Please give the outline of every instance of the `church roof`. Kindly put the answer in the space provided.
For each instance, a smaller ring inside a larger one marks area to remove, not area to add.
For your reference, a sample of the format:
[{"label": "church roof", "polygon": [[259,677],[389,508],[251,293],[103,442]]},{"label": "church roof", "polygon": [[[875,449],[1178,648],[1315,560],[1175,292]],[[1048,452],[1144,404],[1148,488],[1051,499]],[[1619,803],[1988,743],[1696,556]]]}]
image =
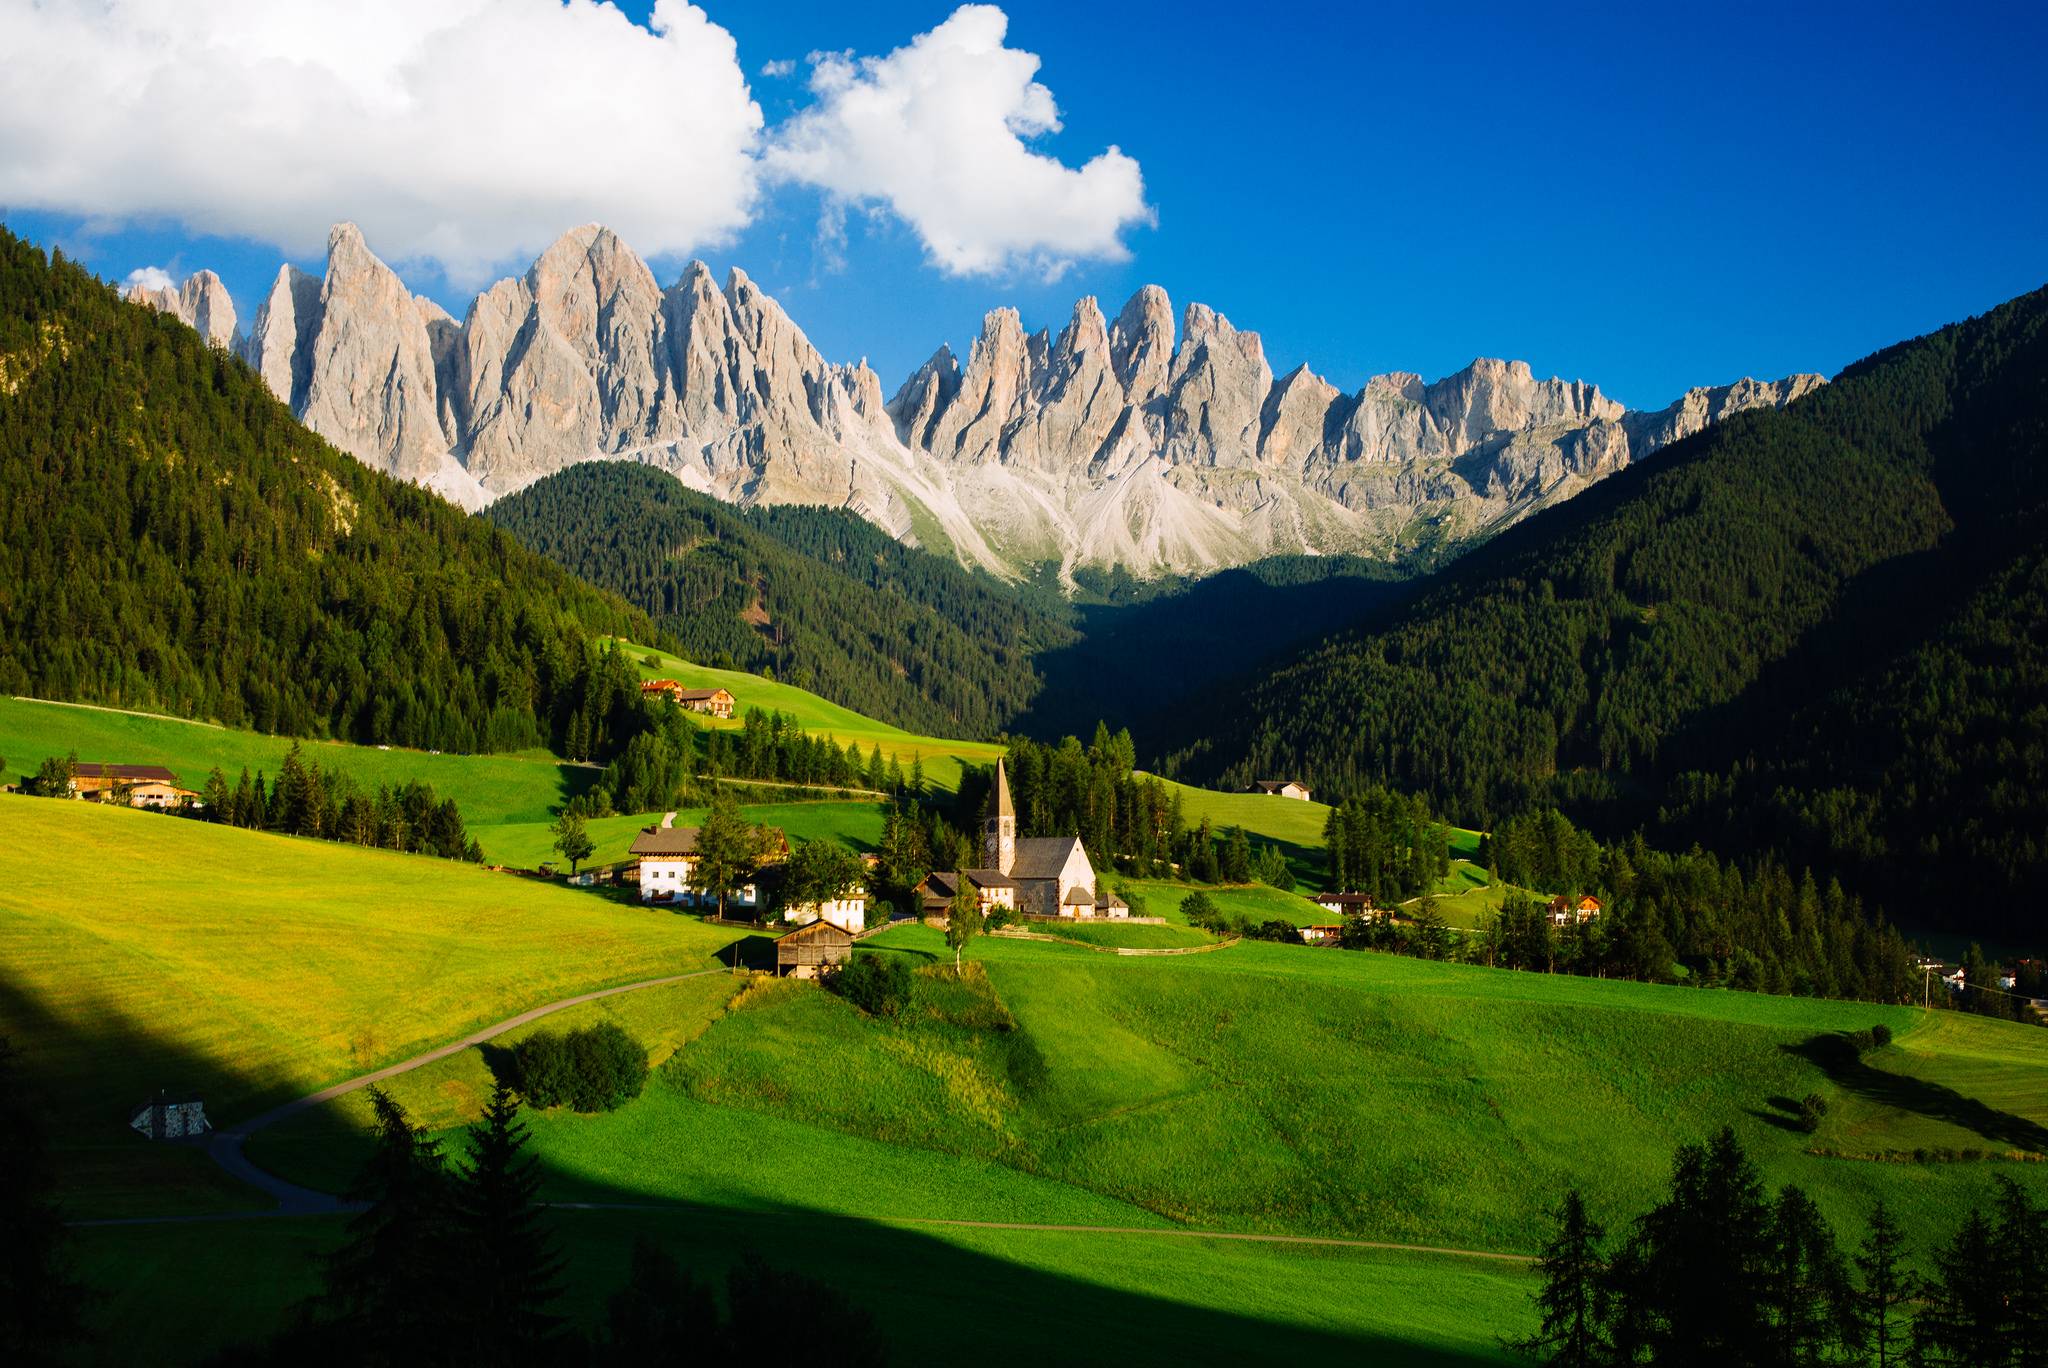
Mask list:
[{"label": "church roof", "polygon": [[1072,852],[1083,845],[1078,835],[1057,837],[1019,838],[1015,843],[1015,855],[1010,872],[1013,879],[1057,879],[1063,871]]},{"label": "church roof", "polygon": [[1014,818],[1016,814],[1007,777],[1003,758],[999,755],[992,799],[992,816]]}]

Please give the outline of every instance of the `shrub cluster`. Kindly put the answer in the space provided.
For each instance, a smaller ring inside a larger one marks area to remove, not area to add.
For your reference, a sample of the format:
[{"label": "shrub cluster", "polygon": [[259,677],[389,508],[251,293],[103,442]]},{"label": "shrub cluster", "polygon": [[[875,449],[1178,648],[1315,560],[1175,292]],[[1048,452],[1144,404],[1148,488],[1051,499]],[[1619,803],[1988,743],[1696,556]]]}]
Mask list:
[{"label": "shrub cluster", "polygon": [[913,975],[909,962],[898,956],[863,952],[856,954],[827,981],[830,988],[863,1011],[874,1016],[895,1016],[910,999],[913,985]]},{"label": "shrub cluster", "polygon": [[579,1112],[591,1113],[611,1110],[640,1095],[648,1073],[647,1054],[643,1045],[615,1023],[605,1022],[561,1034],[544,1030],[527,1037],[515,1047],[512,1061],[519,1091],[529,1105],[544,1108],[567,1105]]}]

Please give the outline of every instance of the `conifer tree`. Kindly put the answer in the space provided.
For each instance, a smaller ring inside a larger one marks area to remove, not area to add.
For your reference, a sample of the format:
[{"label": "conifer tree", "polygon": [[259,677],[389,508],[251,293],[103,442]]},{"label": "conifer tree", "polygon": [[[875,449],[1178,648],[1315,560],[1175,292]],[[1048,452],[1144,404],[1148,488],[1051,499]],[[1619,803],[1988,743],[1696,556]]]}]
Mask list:
[{"label": "conifer tree", "polygon": [[1925,1286],[1925,1301],[1914,1318],[1912,1361],[1927,1368],[1991,1368],[2009,1363],[2005,1295],[2005,1273],[1993,1229],[1980,1210],[1970,1210],[1950,1243],[1935,1253],[1936,1274]]},{"label": "conifer tree", "polygon": [[641,1364],[682,1363],[694,1358],[709,1360],[720,1330],[718,1309],[709,1288],[695,1282],[672,1258],[643,1235],[634,1239],[627,1281],[607,1302],[606,1345],[612,1362]]},{"label": "conifer tree", "polygon": [[468,1160],[460,1166],[453,1194],[456,1226],[462,1248],[461,1274],[466,1285],[462,1308],[469,1321],[468,1341],[479,1360],[495,1363],[537,1362],[562,1323],[547,1310],[559,1296],[563,1263],[543,1222],[536,1160],[524,1153],[529,1132],[518,1119],[519,1101],[502,1080],[496,1086],[481,1121],[468,1127]]},{"label": "conifer tree", "polygon": [[1900,1312],[1916,1294],[1916,1280],[1906,1262],[1905,1232],[1881,1199],[1872,1212],[1867,1234],[1853,1261],[1861,1278],[1857,1296],[1862,1341],[1873,1356],[1874,1368],[1890,1368],[1904,1360],[1905,1344]]},{"label": "conifer tree", "polygon": [[1772,1361],[1790,1368],[1810,1368],[1833,1360],[1838,1347],[1854,1346],[1860,1338],[1848,1268],[1819,1209],[1798,1187],[1787,1185],[1780,1193],[1771,1211],[1771,1234],[1763,1284],[1767,1295],[1766,1311],[1771,1323]]},{"label": "conifer tree", "polygon": [[1998,1215],[1997,1244],[2004,1267],[2007,1296],[2008,1340],[2012,1347],[2014,1368],[2048,1368],[2048,1211],[2034,1205],[2027,1192],[2010,1178],[2000,1176],[1996,1207]]},{"label": "conifer tree", "polygon": [[1589,1216],[1581,1193],[1575,1187],[1567,1192],[1555,1213],[1558,1228],[1545,1245],[1537,1267],[1545,1282],[1535,1300],[1542,1319],[1538,1333],[1513,1345],[1518,1351],[1559,1368],[1595,1368],[1608,1362],[1611,1349],[1606,1333],[1606,1263],[1599,1247],[1606,1231]]},{"label": "conifer tree", "polygon": [[347,1342],[356,1361],[376,1365],[399,1365],[456,1358],[461,1319],[459,1271],[462,1248],[455,1237],[449,1178],[439,1144],[413,1125],[403,1109],[380,1089],[369,1089],[377,1124],[372,1153],[344,1196],[365,1208],[348,1223],[346,1243],[328,1259],[320,1308]]}]

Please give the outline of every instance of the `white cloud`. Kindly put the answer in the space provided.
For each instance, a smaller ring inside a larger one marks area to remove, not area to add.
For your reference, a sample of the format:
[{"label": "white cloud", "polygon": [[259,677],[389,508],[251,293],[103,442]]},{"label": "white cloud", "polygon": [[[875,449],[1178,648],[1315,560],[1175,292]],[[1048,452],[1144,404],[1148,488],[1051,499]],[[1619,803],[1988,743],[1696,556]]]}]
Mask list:
[{"label": "white cloud", "polygon": [[767,79],[778,79],[785,78],[793,74],[796,68],[796,62],[791,59],[778,59],[765,62],[760,69],[760,75]]},{"label": "white cloud", "polygon": [[1041,61],[1035,54],[1005,47],[1007,16],[993,5],[965,5],[935,29],[881,58],[813,53],[810,87],[817,101],[774,131],[765,160],[775,175],[820,187],[841,201],[881,201],[919,232],[933,260],[948,274],[981,274],[1026,265],[1053,275],[1075,258],[1124,258],[1123,229],[1150,221],[1139,164],[1112,145],[1077,169],[1032,149],[1030,141],[1061,129],[1053,93],[1035,79]]},{"label": "white cloud", "polygon": [[168,272],[159,267],[151,265],[138,268],[129,273],[122,285],[122,294],[138,288],[153,292],[166,289],[175,289],[178,283]]},{"label": "white cloud", "polygon": [[317,255],[332,221],[354,219],[382,254],[401,262],[434,262],[461,285],[531,256],[568,227],[597,218],[652,255],[716,244],[749,222],[758,202],[760,118],[729,34],[684,0],[656,0],[649,32],[597,0],[356,0],[342,6],[268,0],[0,0],[0,51],[10,54],[0,90],[0,202],[117,220],[169,216],[198,231],[253,237],[297,255]]}]

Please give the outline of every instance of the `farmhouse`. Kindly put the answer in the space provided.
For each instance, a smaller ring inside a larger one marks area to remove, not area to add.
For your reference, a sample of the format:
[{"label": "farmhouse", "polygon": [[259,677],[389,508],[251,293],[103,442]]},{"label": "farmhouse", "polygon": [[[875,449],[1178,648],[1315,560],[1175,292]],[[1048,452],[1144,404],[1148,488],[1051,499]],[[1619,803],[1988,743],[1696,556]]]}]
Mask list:
[{"label": "farmhouse", "polygon": [[70,796],[95,802],[126,802],[129,806],[165,809],[196,802],[200,795],[179,785],[176,774],[163,766],[80,762],[75,767],[69,788]]},{"label": "farmhouse", "polygon": [[825,970],[842,964],[851,957],[854,935],[830,921],[818,920],[784,935],[776,941],[778,975],[802,978],[816,978]]},{"label": "farmhouse", "polygon": [[[700,828],[674,826],[675,812],[668,812],[658,826],[643,828],[629,849],[637,859],[639,894],[641,902],[685,902],[695,906],[716,900],[693,886],[698,862],[697,853]],[[728,908],[753,909],[759,905],[759,886],[750,882],[726,895]]]},{"label": "farmhouse", "polygon": [[943,908],[934,914],[934,902],[949,906],[962,881],[976,890],[985,912],[995,906],[1006,906],[1025,916],[1092,918],[1102,915],[1128,915],[1127,905],[1119,913],[1098,899],[1097,879],[1084,845],[1078,836],[1021,838],[1016,835],[1017,818],[1004,764],[999,756],[989,812],[984,822],[984,868],[934,874],[926,883],[924,904],[928,915],[943,915]]},{"label": "farmhouse", "polygon": [[645,681],[641,687],[643,697],[666,696],[675,704],[689,711],[729,720],[735,715],[736,697],[724,687],[702,688],[687,688],[671,678]]},{"label": "farmhouse", "polygon": [[1378,913],[1371,895],[1357,892],[1326,892],[1315,895],[1313,902],[1325,911],[1340,917],[1358,916],[1372,921]]},{"label": "farmhouse", "polygon": [[1304,942],[1309,945],[1337,945],[1341,940],[1343,929],[1341,925],[1315,925],[1300,927],[1300,933]]},{"label": "farmhouse", "polygon": [[1250,791],[1304,801],[1309,801],[1312,797],[1312,791],[1309,786],[1297,780],[1288,779],[1255,781]]},{"label": "farmhouse", "polygon": [[130,1116],[130,1127],[150,1139],[159,1140],[200,1136],[212,1128],[205,1117],[203,1102],[195,1097],[173,1098],[160,1091],[156,1098],[133,1109]]},{"label": "farmhouse", "polygon": [[1601,915],[1602,906],[1598,899],[1586,894],[1574,899],[1563,894],[1550,899],[1547,912],[1553,925],[1582,924]]}]

